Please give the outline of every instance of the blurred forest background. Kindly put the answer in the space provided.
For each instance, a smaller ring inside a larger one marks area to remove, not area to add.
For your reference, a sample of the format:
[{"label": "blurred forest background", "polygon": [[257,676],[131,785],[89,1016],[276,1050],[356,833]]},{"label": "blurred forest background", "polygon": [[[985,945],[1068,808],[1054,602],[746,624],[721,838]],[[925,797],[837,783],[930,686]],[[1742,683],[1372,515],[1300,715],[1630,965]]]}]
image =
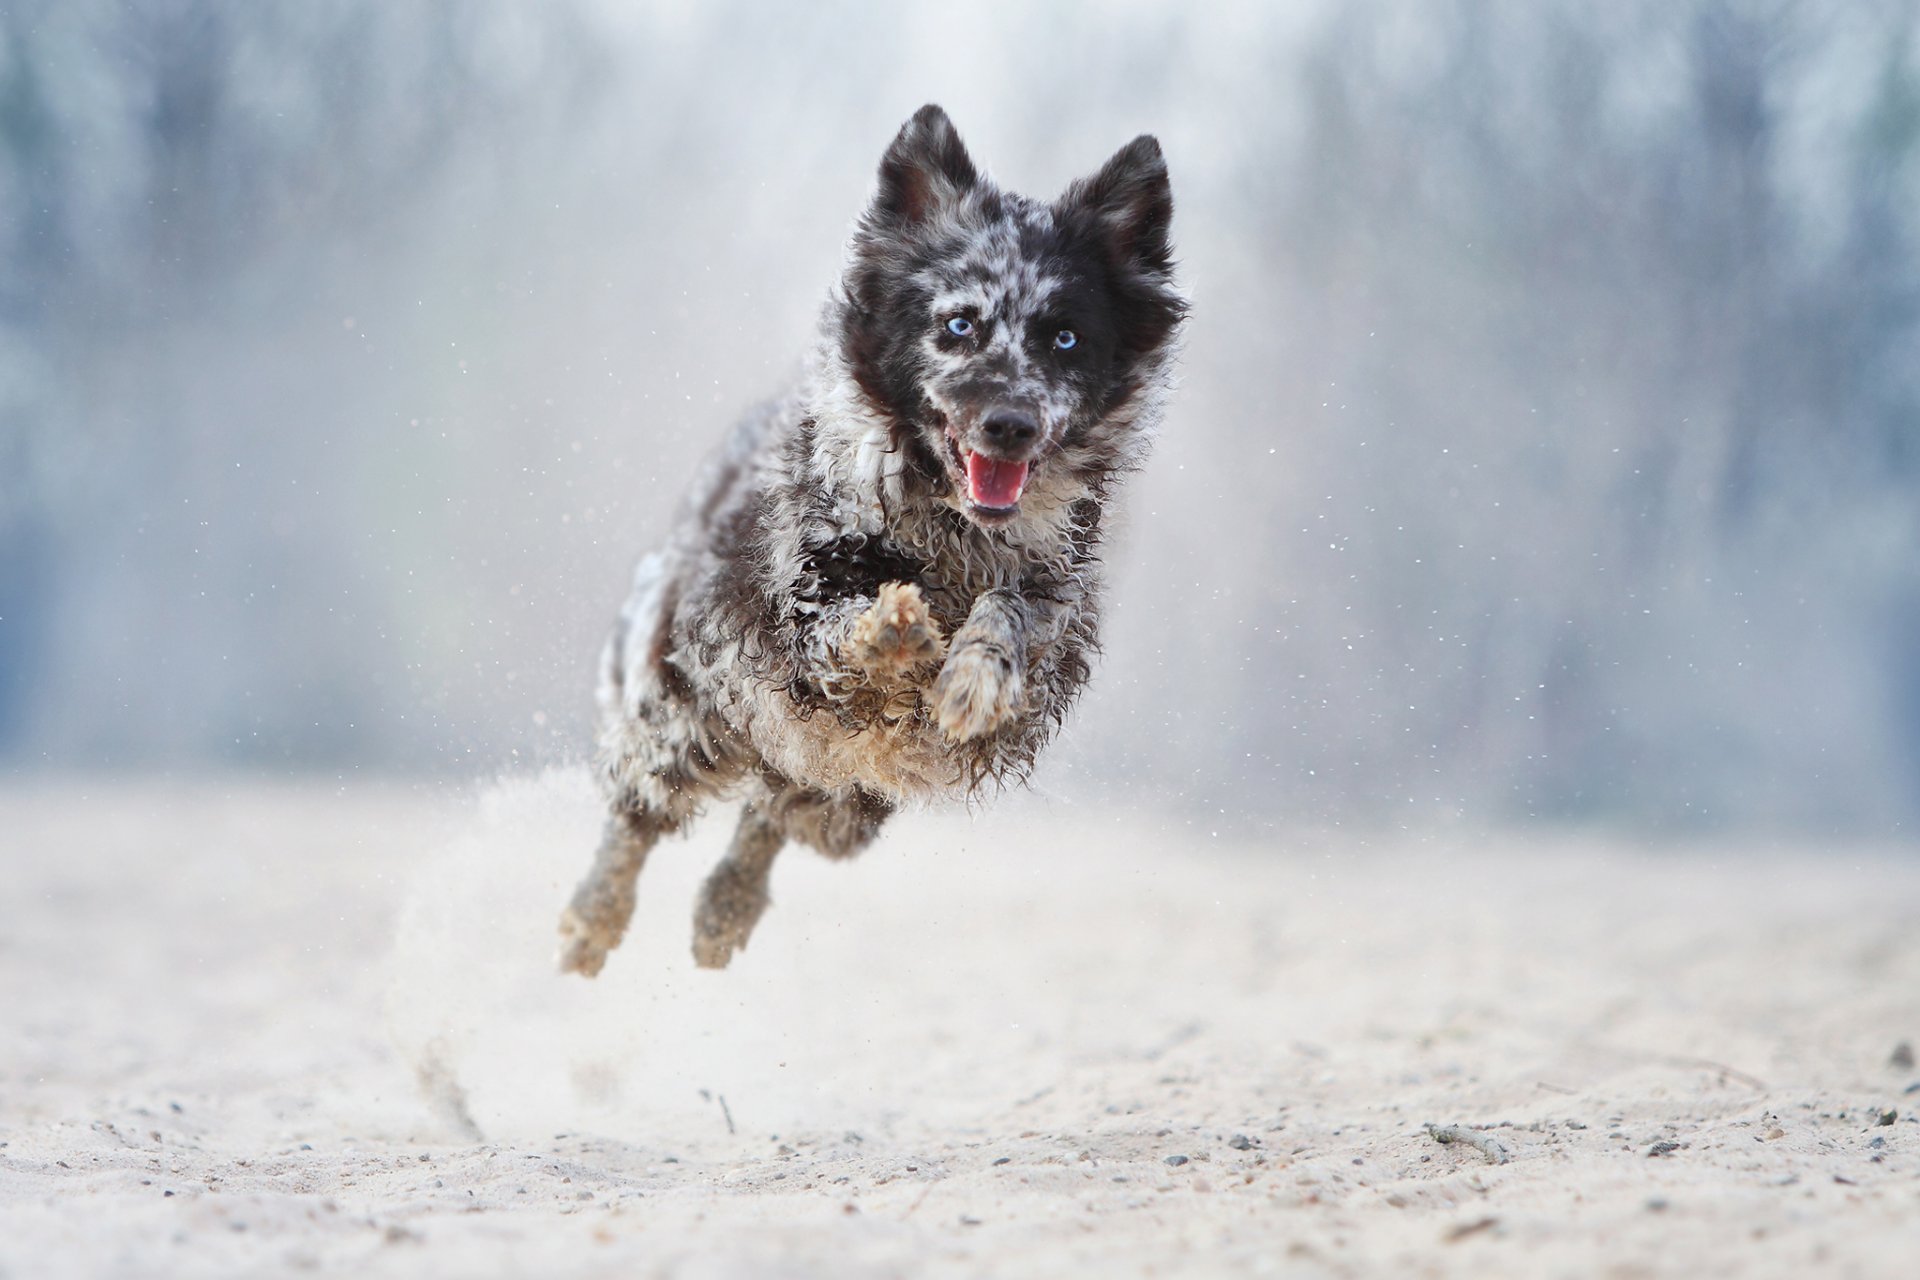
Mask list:
[{"label": "blurred forest background", "polygon": [[472,775],[584,754],[593,658],[638,553],[663,530],[683,481],[735,412],[777,389],[797,365],[884,143],[922,101],[943,102],[986,167],[1014,189],[1049,196],[1143,130],[1160,135],[1175,174],[1177,242],[1195,304],[1181,393],[1116,544],[1109,652],[1077,722],[1039,780],[1054,795],[1157,795],[1220,824],[1538,819],[1900,833],[1920,809],[1920,16],[1907,2],[1101,4],[873,4],[49,1],[0,4],[0,769]]}]

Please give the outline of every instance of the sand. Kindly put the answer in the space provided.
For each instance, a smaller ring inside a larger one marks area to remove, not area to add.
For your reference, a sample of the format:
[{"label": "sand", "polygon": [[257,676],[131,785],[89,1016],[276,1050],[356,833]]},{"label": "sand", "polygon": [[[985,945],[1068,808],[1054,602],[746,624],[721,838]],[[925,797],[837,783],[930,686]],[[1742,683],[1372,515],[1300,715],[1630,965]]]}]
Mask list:
[{"label": "sand", "polygon": [[[1920,1041],[1920,858],[1913,850],[1720,842],[1654,848],[1596,835],[1297,831],[1238,841],[1181,820],[1016,795],[982,815],[909,815],[850,866],[790,852],[774,870],[775,903],[749,948],[724,974],[695,971],[687,951],[694,888],[727,834],[723,817],[654,855],[632,937],[595,982],[552,975],[553,918],[590,852],[598,814],[577,770],[452,795],[352,784],[12,782],[0,803],[0,1277],[301,1274],[763,1277],[1276,1275],[1299,1276],[1911,1276],[1920,1273],[1920,1072],[1897,1046]],[[1435,1142],[1427,1125],[1462,1126],[1476,1144]]]}]

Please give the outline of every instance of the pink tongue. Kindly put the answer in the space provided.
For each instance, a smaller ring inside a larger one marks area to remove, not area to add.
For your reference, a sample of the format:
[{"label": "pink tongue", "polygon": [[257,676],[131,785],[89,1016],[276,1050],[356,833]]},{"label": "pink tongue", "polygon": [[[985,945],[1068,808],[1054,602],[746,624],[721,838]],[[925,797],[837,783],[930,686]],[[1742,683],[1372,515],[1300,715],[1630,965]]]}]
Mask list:
[{"label": "pink tongue", "polygon": [[1008,508],[1017,504],[1022,494],[1029,467],[1029,463],[992,459],[975,452],[965,454],[970,499],[977,505],[986,508]]}]

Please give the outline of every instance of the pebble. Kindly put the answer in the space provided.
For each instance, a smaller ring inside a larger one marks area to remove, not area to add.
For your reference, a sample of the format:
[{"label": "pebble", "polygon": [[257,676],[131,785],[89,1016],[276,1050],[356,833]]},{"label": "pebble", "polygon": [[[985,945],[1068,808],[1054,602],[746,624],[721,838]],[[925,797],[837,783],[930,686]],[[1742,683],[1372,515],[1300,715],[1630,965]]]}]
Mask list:
[{"label": "pebble", "polygon": [[1236,1134],[1226,1143],[1231,1149],[1244,1151],[1252,1148],[1255,1144],[1254,1140],[1243,1134]]},{"label": "pebble", "polygon": [[1189,1163],[1189,1157],[1182,1155],[1171,1155],[1164,1158],[1164,1163],[1172,1167],[1177,1167]]}]

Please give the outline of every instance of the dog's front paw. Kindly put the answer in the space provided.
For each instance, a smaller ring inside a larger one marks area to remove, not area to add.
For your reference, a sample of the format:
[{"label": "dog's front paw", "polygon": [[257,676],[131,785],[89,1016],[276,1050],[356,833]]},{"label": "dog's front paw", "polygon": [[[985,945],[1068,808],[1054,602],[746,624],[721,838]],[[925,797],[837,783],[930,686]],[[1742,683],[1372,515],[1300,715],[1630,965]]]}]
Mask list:
[{"label": "dog's front paw", "polygon": [[847,662],[873,675],[901,673],[938,660],[946,648],[939,624],[931,614],[916,584],[889,582],[881,585],[875,603],[856,619],[841,653]]},{"label": "dog's front paw", "polygon": [[975,642],[956,646],[945,663],[932,689],[935,716],[942,733],[951,741],[964,742],[989,734],[1012,720],[1022,709],[1025,677],[1007,653],[997,645]]}]

